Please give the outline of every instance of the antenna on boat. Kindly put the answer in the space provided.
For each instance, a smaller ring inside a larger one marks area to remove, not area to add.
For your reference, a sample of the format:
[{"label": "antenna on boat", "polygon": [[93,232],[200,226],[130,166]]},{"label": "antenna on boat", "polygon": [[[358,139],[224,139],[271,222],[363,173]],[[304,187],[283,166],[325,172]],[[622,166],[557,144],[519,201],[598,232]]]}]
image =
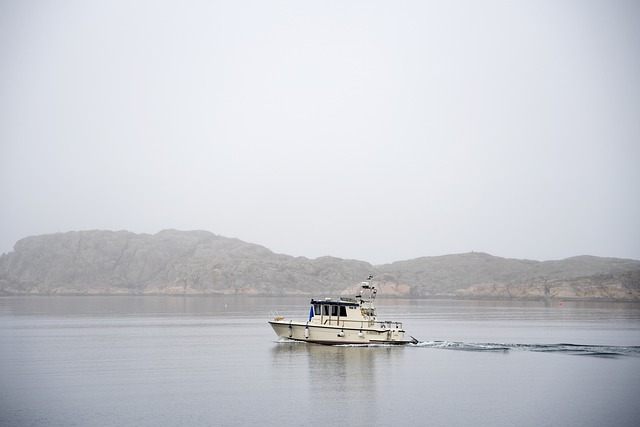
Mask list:
[{"label": "antenna on boat", "polygon": [[[368,276],[366,281],[361,282],[361,291],[359,295],[356,295],[356,298],[362,302],[366,302],[373,303],[374,300],[377,293],[377,289],[370,283],[373,278],[372,274]],[[365,290],[367,293],[365,298]]]},{"label": "antenna on boat", "polygon": [[369,275],[365,282],[364,280],[361,284],[362,289],[369,289],[371,288],[370,283],[373,277],[373,275]]}]

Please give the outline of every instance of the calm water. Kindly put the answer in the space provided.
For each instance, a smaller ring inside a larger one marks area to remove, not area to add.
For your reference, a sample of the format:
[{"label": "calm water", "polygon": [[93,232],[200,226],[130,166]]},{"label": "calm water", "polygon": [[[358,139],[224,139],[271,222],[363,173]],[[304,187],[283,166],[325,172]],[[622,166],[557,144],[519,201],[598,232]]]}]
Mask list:
[{"label": "calm water", "polygon": [[271,311],[304,319],[308,312],[308,299],[181,297],[33,297],[29,298],[0,298],[0,426],[330,426],[640,426],[640,304],[567,303],[560,304],[495,302],[379,300],[379,320],[402,319],[406,330],[422,342],[409,347],[334,347],[280,342],[267,323]]}]

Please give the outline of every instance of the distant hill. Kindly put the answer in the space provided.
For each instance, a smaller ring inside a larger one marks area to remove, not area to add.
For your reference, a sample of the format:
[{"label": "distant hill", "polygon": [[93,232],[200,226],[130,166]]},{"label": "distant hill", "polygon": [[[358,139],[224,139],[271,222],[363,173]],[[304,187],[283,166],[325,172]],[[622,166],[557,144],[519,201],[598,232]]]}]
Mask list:
[{"label": "distant hill", "polygon": [[153,235],[132,233],[125,231],[82,231],[51,234],[24,238],[17,242],[13,251],[0,257],[0,295],[204,295],[227,294],[280,296],[287,295],[328,296],[353,293],[362,279],[373,273],[381,296],[463,298],[557,299],[621,300],[640,301],[640,261],[586,256],[544,262],[501,258],[482,253],[471,253],[420,258],[375,266],[363,261],[326,257],[314,259],[277,254],[264,247],[204,231],[186,231],[166,230]]}]

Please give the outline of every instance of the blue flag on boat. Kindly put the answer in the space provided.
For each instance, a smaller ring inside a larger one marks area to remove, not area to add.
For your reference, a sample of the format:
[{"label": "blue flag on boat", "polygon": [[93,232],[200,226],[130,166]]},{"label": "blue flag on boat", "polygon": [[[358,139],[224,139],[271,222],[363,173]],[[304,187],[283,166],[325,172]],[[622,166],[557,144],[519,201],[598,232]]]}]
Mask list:
[{"label": "blue flag on boat", "polygon": [[309,322],[311,320],[314,315],[314,309],[312,305],[310,308],[309,318]]}]

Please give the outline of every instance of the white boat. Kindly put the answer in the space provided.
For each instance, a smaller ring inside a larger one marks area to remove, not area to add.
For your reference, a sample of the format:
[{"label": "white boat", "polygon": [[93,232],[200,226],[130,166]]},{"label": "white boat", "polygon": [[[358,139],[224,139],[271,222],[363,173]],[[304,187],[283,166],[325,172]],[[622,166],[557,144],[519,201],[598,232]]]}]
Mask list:
[{"label": "white boat", "polygon": [[419,342],[410,335],[407,339],[401,322],[393,321],[377,321],[376,316],[376,309],[374,303],[377,291],[371,283],[372,275],[367,280],[361,283],[361,293],[354,298],[346,298],[342,297],[337,300],[326,298],[322,300],[311,300],[309,319],[304,321],[287,319],[281,316],[275,316],[269,323],[279,337],[292,340],[331,345],[342,344],[362,344],[366,345],[377,344],[414,344]]}]

